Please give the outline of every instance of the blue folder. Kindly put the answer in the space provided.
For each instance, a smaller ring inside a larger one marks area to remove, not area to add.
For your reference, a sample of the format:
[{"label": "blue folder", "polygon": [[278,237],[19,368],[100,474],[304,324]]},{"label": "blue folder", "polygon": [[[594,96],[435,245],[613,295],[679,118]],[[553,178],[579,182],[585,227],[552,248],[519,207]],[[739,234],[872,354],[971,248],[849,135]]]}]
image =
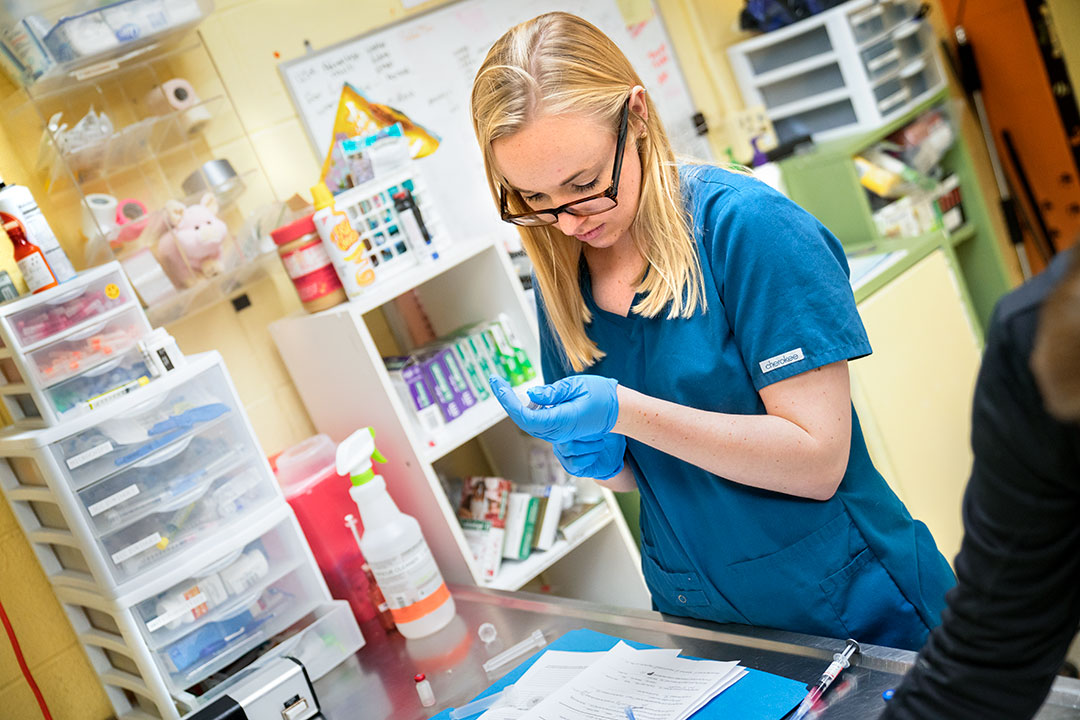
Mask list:
[{"label": "blue folder", "polygon": [[[696,720],[779,720],[796,706],[807,693],[807,684],[749,668],[747,674],[692,716]],[[609,650],[619,642],[619,638],[586,629],[579,629],[567,633],[522,663],[476,697],[483,697],[499,691],[516,682],[545,650],[554,650],[588,652]],[[652,649],[652,646],[627,640],[622,641],[638,649]],[[448,709],[431,720],[447,720],[450,714]]]}]

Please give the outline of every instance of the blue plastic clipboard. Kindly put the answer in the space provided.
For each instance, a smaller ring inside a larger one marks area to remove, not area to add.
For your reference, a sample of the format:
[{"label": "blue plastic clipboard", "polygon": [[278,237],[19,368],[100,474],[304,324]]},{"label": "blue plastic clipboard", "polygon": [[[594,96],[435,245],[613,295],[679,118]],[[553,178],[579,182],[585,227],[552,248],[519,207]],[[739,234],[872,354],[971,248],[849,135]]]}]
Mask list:
[{"label": "blue plastic clipboard", "polygon": [[[806,694],[806,684],[758,670],[748,669],[748,674],[722,693],[693,715],[693,720],[779,720],[796,706]],[[609,650],[619,642],[619,638],[586,629],[579,629],[567,633],[522,663],[476,697],[483,697],[498,691],[517,681],[545,650],[554,650],[588,652]],[[654,646],[627,640],[622,641],[638,649],[650,649]],[[434,716],[433,720],[449,720],[449,710]]]}]

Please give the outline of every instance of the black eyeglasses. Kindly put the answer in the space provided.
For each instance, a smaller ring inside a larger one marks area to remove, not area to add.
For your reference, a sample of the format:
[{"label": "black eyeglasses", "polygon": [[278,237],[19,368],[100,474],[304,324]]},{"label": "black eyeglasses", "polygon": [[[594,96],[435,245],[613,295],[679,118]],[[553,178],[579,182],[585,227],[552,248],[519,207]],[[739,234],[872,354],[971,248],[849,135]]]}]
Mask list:
[{"label": "black eyeglasses", "polygon": [[602,192],[553,208],[539,210],[516,214],[511,214],[507,207],[507,196],[505,187],[500,187],[500,214],[503,221],[523,226],[540,226],[551,225],[557,222],[559,213],[566,213],[573,216],[587,216],[596,215],[612,209],[617,206],[617,195],[628,125],[629,105],[628,97],[622,111],[614,162],[612,179],[608,188]]}]

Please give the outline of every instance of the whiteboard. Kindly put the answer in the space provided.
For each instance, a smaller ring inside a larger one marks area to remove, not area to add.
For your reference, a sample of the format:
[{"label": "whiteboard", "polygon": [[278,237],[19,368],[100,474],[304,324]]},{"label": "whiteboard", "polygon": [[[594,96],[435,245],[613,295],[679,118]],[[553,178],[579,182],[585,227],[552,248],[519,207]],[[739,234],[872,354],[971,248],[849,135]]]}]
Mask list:
[{"label": "whiteboard", "polygon": [[509,28],[542,12],[561,10],[586,18],[613,39],[629,58],[644,83],[678,153],[702,159],[712,159],[705,137],[697,135],[692,119],[696,111],[659,14],[654,10],[650,20],[627,28],[615,0],[544,0],[543,4],[521,0],[462,0],[280,64],[280,72],[321,166],[328,150],[341,90],[347,82],[373,102],[393,106],[442,139],[435,153],[417,161],[443,224],[452,239],[457,242],[497,237],[516,243],[517,232],[499,219],[484,175],[482,157],[474,135],[469,108],[471,84],[490,46]]}]

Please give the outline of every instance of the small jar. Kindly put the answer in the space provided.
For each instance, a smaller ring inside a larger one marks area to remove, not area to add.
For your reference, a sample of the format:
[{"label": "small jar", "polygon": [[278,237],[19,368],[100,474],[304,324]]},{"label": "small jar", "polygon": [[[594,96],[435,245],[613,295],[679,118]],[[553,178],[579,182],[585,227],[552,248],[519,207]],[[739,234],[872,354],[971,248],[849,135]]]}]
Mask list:
[{"label": "small jar", "polygon": [[345,301],[347,297],[339,278],[317,232],[311,215],[270,232],[284,266],[296,289],[305,310],[312,313],[327,309]]}]

